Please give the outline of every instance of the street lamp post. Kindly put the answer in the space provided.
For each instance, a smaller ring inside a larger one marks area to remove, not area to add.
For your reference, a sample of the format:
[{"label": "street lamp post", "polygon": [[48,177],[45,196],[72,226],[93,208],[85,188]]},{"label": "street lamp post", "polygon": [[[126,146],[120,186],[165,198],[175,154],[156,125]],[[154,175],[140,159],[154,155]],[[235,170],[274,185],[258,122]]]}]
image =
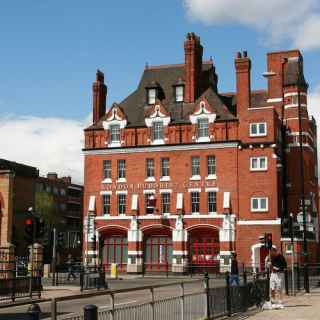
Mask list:
[{"label": "street lamp post", "polygon": [[291,250],[292,255],[291,258],[291,266],[292,272],[291,270],[292,278],[292,291],[294,296],[295,294],[295,279],[294,272],[295,258],[294,241],[294,222],[293,213],[290,213],[290,229],[291,245],[292,249]]},{"label": "street lamp post", "polygon": [[301,106],[300,91],[298,86],[298,110],[299,132],[299,144],[300,154],[299,152],[300,160],[300,175],[301,183],[300,181],[301,186],[300,195],[302,209],[303,219],[303,245],[304,267],[304,288],[306,292],[309,292],[309,285],[308,268],[307,263],[308,265],[308,259],[307,236],[307,227],[306,210],[305,197],[304,174],[304,169],[303,146],[302,123]]}]

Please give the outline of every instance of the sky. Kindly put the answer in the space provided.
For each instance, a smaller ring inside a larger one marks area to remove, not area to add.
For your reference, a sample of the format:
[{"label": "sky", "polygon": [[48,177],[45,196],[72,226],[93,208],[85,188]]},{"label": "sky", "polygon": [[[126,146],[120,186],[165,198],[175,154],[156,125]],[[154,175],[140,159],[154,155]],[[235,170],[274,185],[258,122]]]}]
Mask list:
[{"label": "sky", "polygon": [[91,122],[91,86],[98,68],[104,72],[108,90],[107,103],[120,102],[137,86],[146,62],[150,65],[184,62],[183,43],[186,33],[192,31],[199,35],[204,48],[204,59],[213,58],[219,78],[219,91],[235,91],[234,57],[237,51],[247,50],[252,62],[252,85],[254,89],[267,87],[262,74],[266,69],[266,52],[299,48],[303,51],[306,78],[310,85],[309,112],[320,120],[320,67],[319,62],[320,40],[320,0],[303,0],[292,5],[292,0],[151,0],[129,1],[97,0],[93,1],[81,0],[11,0],[0,3],[0,157],[36,166],[40,169],[41,174],[54,170],[60,175],[71,175],[77,183],[82,181],[83,171],[83,159],[81,151],[83,140],[82,129]]}]

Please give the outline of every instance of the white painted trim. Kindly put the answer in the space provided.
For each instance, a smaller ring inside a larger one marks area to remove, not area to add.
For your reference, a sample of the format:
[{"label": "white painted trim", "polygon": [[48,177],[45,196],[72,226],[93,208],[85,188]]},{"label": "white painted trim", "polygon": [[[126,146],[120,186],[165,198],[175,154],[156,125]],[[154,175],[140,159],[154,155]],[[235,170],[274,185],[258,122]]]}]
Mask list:
[{"label": "white painted trim", "polygon": [[111,184],[112,183],[112,179],[110,178],[106,178],[100,183],[107,184]]},{"label": "white painted trim", "polygon": [[119,141],[120,142],[115,142],[107,143],[106,141],[106,145],[107,144],[109,148],[116,148],[121,147],[121,142]]},{"label": "white painted trim", "polygon": [[221,251],[220,250],[219,255],[231,255],[231,251]]},{"label": "white painted trim", "polygon": [[247,109],[250,111],[255,111],[267,109],[275,109],[275,107],[273,106],[267,106],[265,107],[251,107]]},{"label": "white painted trim", "polygon": [[280,219],[270,220],[240,220],[236,223],[239,225],[281,225],[281,219],[279,218]]},{"label": "white painted trim", "polygon": [[[288,92],[290,93],[286,93],[285,92],[284,97],[294,96],[297,96],[298,94],[298,92]],[[308,95],[304,92],[300,92],[300,95],[306,96]]]},{"label": "white painted trim", "polygon": [[165,193],[172,193],[172,189],[159,189],[160,194]]},{"label": "white painted trim", "polygon": [[[250,198],[250,208],[251,212],[268,212],[269,210],[269,198],[265,196],[266,197],[262,197],[254,196]],[[253,200],[256,199],[260,200],[258,199],[262,200],[260,199],[266,199],[266,208],[263,208],[253,209]]]},{"label": "white painted trim", "polygon": [[[308,132],[303,131],[303,132],[300,133],[304,136],[305,136],[309,137],[313,142],[314,140],[314,139],[310,133]],[[298,136],[300,135],[299,132],[291,132],[287,133],[287,136]]]},{"label": "white painted trim", "polygon": [[199,144],[195,143],[183,145],[176,145],[172,146],[168,145],[162,146],[149,146],[133,148],[131,147],[127,148],[113,149],[89,150],[83,151],[83,155],[94,155],[117,154],[140,153],[152,152],[152,153],[156,152],[182,151],[199,150],[216,149],[233,148],[237,148],[239,144],[236,142],[224,142],[226,143],[221,143]]},{"label": "white painted trim", "polygon": [[277,98],[271,98],[267,99],[267,103],[269,103],[282,102],[283,100],[283,98],[281,97]]},{"label": "white painted trim", "polygon": [[[259,171],[267,171],[268,169],[268,157],[266,156],[252,156],[254,157],[250,157],[250,171],[254,172]],[[257,168],[253,168],[252,165],[253,159],[257,159],[258,161],[259,167]],[[265,161],[266,166],[263,168],[260,167],[261,161],[261,159],[264,159]]]},{"label": "white painted trim", "polygon": [[[290,143],[286,145],[290,148],[295,147],[300,147],[300,143]],[[302,143],[302,147],[305,147],[311,149],[311,151],[315,152],[314,151],[314,150],[312,146],[310,144],[306,143]]]},{"label": "white painted trim", "polygon": [[117,190],[116,193],[116,195],[124,194],[127,195],[128,194],[128,190]]},{"label": "white painted trim", "polygon": [[161,182],[171,181],[171,180],[170,176],[162,176],[160,179]]},{"label": "white painted trim", "polygon": [[200,193],[201,192],[201,188],[189,188],[188,190],[189,194],[191,192],[199,192]]},{"label": "white painted trim", "polygon": [[201,180],[201,176],[199,175],[195,175],[191,176],[189,180],[194,181],[196,181]]},{"label": "white painted trim", "polygon": [[217,187],[207,187],[206,189],[205,187],[205,192],[218,192],[219,190],[219,188]]},{"label": "white painted trim", "polygon": [[[284,124],[286,121],[296,120],[299,120],[299,117],[290,117],[292,118],[287,118],[283,119]],[[301,120],[308,120],[309,122],[309,119],[305,117],[301,117]]]},{"label": "white painted trim", "polygon": [[138,210],[138,194],[132,194],[131,206],[131,210]]},{"label": "white painted trim", "polygon": [[[249,124],[249,136],[252,137],[262,137],[267,136],[268,129],[267,124],[268,123],[264,121],[262,122],[253,122]],[[252,131],[252,127],[253,125],[257,125],[258,128],[260,124],[264,124],[265,126],[265,133],[259,133],[253,134]]]},{"label": "white painted trim", "polygon": [[156,181],[155,177],[147,177],[145,180],[145,182],[155,182]]},{"label": "white painted trim", "polygon": [[[294,108],[298,108],[299,106],[299,104],[288,104],[284,106],[285,109]],[[307,104],[302,104],[301,102],[300,106],[304,108],[307,108]]]},{"label": "white painted trim", "polygon": [[96,197],[92,195],[89,197],[89,201],[88,210],[90,212],[95,212],[95,209]]},{"label": "white painted trim", "polygon": [[98,254],[98,251],[96,250],[89,250],[87,251],[86,251],[88,255],[94,255]]},{"label": "white painted trim", "polygon": [[[213,219],[223,219],[225,216],[225,214],[218,214],[214,213],[204,214],[200,213],[196,215],[192,214],[189,214],[183,215],[183,219],[188,219],[201,218],[206,219],[210,218]],[[133,216],[118,216],[120,215],[115,216],[105,215],[106,216],[102,215],[101,216],[97,216],[96,215],[95,220],[106,220],[104,221],[113,220],[131,220]],[[163,215],[156,215],[148,214],[150,215],[137,216],[138,221],[139,220],[148,220],[159,219],[163,219]],[[180,216],[178,215],[170,215],[170,214],[165,217],[168,219],[176,219]],[[229,216],[234,217],[236,215],[232,214]]]},{"label": "white painted trim", "polygon": [[118,183],[126,183],[127,182],[126,178],[120,178],[115,181]]},{"label": "white painted trim", "polygon": [[209,136],[205,137],[198,137],[196,140],[196,142],[199,142],[197,143],[202,142],[210,142],[211,140]]},{"label": "white painted trim", "polygon": [[186,250],[173,250],[172,254],[175,255],[188,255],[188,251]]},{"label": "white painted trim", "polygon": [[112,191],[105,190],[101,190],[103,191],[100,191],[100,195],[112,195]]},{"label": "white painted trim", "polygon": [[205,180],[216,180],[217,178],[216,174],[213,174],[209,175],[206,177],[205,176]]},{"label": "white painted trim", "polygon": [[142,255],[143,253],[143,251],[138,250],[140,251],[132,250],[128,250],[128,255]]},{"label": "white painted trim", "polygon": [[156,192],[156,190],[154,189],[145,189],[144,191],[143,189],[143,194],[155,194]]}]

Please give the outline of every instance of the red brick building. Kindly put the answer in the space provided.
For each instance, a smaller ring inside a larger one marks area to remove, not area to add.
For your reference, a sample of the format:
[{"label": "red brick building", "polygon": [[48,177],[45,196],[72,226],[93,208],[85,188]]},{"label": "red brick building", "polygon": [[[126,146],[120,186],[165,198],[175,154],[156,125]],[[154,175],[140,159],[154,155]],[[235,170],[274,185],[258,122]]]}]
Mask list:
[{"label": "red brick building", "polygon": [[[315,120],[308,115],[307,94],[308,86],[303,75],[303,58],[299,50],[268,53],[267,58],[267,89],[252,91],[250,77],[251,61],[246,52],[238,53],[235,59],[236,92],[232,93],[221,93],[218,89],[218,77],[212,60],[203,61],[203,49],[199,37],[189,32],[184,43],[184,64],[146,66],[137,89],[119,104],[115,103],[106,111],[107,89],[102,72],[98,71],[93,87],[93,124],[85,130],[84,256],[87,263],[95,262],[97,255],[106,267],[116,261],[125,272],[141,272],[142,268],[153,271],[170,270],[177,272],[187,271],[189,267],[212,267],[220,265],[221,271],[229,266],[230,253],[236,250],[240,262],[259,268],[263,264],[266,253],[258,238],[266,232],[272,233],[274,244],[287,252],[289,239],[282,229],[282,220],[292,212],[300,222],[301,183],[304,179],[304,192],[308,206],[307,218],[309,255],[311,260],[315,260],[318,248],[318,192],[316,126]],[[300,143],[301,130],[304,169],[299,172]],[[301,237],[296,239],[296,248],[300,251]]]},{"label": "red brick building", "polygon": [[[55,173],[48,173],[46,177],[40,177],[38,168],[7,160],[0,158],[0,247],[5,247],[9,244],[15,245],[15,254],[18,256],[25,256],[28,252],[25,232],[24,227],[25,220],[29,217],[28,209],[32,207],[35,214],[41,217],[41,208],[42,204],[47,208],[46,217],[46,224],[52,221],[60,235],[62,242],[58,250],[61,262],[66,258],[68,254],[72,254],[75,259],[80,259],[81,255],[81,247],[82,235],[81,237],[82,223],[81,214],[83,210],[82,206],[83,200],[83,186],[78,184],[72,183],[71,177],[60,177]],[[44,245],[44,259],[47,264],[51,261],[52,253],[52,244],[48,234],[51,230],[52,226],[46,225],[45,235],[40,239],[35,239]]]}]

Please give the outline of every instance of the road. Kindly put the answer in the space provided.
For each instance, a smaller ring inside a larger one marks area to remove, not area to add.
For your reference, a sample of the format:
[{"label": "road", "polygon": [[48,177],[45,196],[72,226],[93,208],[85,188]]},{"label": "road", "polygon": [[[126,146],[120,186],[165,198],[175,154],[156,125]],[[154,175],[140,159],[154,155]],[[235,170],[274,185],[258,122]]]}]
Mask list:
[{"label": "road", "polygon": [[[188,283],[192,279],[176,279],[172,278],[168,279],[158,278],[140,278],[142,279],[118,280],[113,280],[108,282],[110,288],[115,290],[129,288],[173,283],[179,281],[184,281],[185,293],[190,293],[198,291],[203,288],[203,281]],[[59,318],[63,318],[66,314],[74,313],[78,314],[82,312],[84,306],[88,304],[94,304],[100,307],[110,307],[110,298],[107,294],[102,296],[88,297],[80,299],[58,302],[57,306],[57,310]],[[141,290],[127,293],[123,293],[115,295],[115,306],[118,307],[132,304],[138,304],[149,301],[151,296],[149,290]],[[23,320],[28,319],[26,311],[27,311],[28,305],[13,307],[4,309],[0,309],[0,320]],[[173,286],[165,287],[155,289],[155,299],[166,298],[179,295],[181,291],[180,287],[176,285]],[[49,301],[39,304],[42,312],[41,319],[51,319],[51,306]],[[213,279],[210,284],[210,286],[223,286],[225,282],[223,279]]]}]

